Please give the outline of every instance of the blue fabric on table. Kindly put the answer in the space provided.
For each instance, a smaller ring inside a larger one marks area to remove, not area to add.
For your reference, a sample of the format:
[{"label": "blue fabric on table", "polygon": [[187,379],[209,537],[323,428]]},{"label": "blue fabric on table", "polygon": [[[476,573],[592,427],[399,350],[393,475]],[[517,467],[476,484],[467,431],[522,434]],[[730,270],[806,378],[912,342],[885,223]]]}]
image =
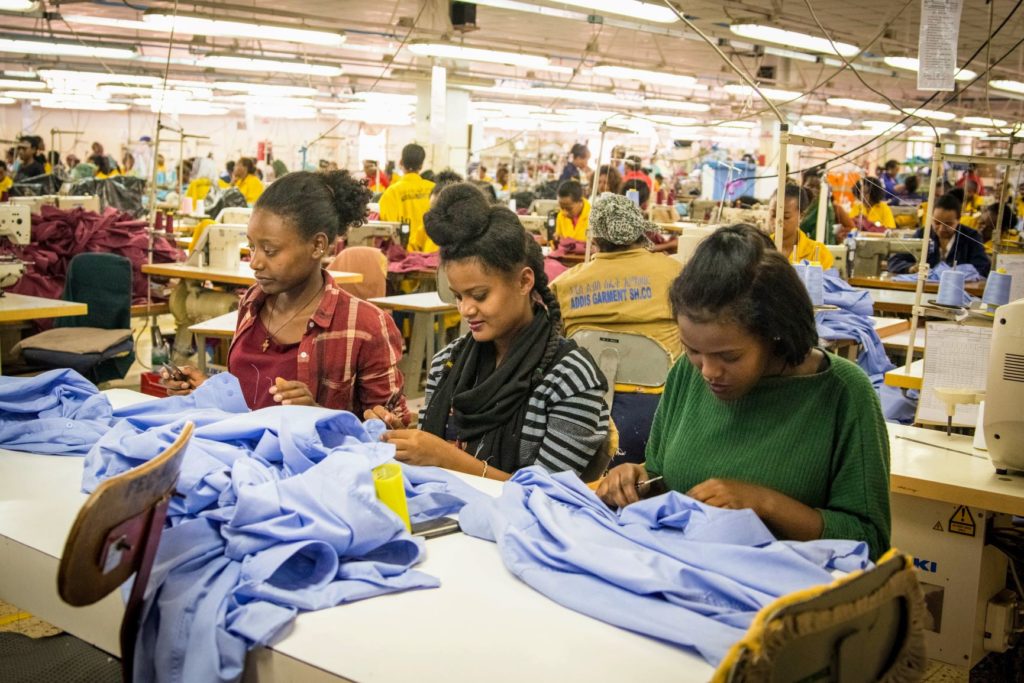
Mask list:
[{"label": "blue fabric on table", "polygon": [[820,310],[815,312],[815,322],[819,338],[828,340],[855,339],[860,347],[857,363],[869,376],[885,372],[894,367],[870,318],[841,309],[839,310]]},{"label": "blue fabric on table", "polygon": [[[965,273],[965,283],[975,282],[983,280],[975,266],[970,264],[959,264],[953,267],[941,261],[940,263],[928,272],[927,282],[938,282],[943,272],[950,270],[954,270]],[[891,280],[898,282],[916,282],[918,275],[915,273],[892,275]],[[962,305],[968,306],[977,298],[971,296],[964,291],[962,294]]]},{"label": "blue fabric on table", "polygon": [[471,535],[496,542],[507,567],[522,580],[559,604],[603,621],[697,651],[708,663],[717,664],[731,645],[742,636],[759,609],[783,594],[832,581],[830,569],[849,571],[869,567],[867,544],[851,541],[777,542],[752,510],[725,510],[707,506],[676,492],[636,503],[617,513],[607,508],[577,477],[567,473],[551,474],[541,468],[527,467],[514,474],[499,498],[468,503],[460,514],[460,526]]},{"label": "blue fabric on table", "polygon": [[872,316],[874,303],[868,291],[853,287],[840,277],[833,268],[823,273],[824,304],[838,307],[849,312],[864,316]]},{"label": "blue fabric on table", "polygon": [[100,436],[108,430],[112,422],[112,409],[106,397],[97,390],[96,386],[73,370],[58,368],[30,378],[0,376],[0,446],[13,450],[52,455],[83,455]]}]

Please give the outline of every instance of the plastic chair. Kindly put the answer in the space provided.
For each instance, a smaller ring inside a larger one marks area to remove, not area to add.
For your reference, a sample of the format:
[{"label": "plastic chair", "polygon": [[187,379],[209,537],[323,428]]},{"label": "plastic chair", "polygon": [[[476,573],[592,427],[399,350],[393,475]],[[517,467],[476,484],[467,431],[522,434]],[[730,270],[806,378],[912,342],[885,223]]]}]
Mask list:
[{"label": "plastic chair", "polygon": [[[69,263],[62,299],[87,304],[87,315],[55,319],[54,328],[22,340],[17,346],[26,360],[36,367],[53,368],[71,367],[95,383],[124,377],[134,361],[134,343],[131,331],[132,265],[128,259],[119,255],[103,253],[83,253],[75,256]],[[68,344],[72,337],[74,341],[90,339],[96,340],[95,351],[79,352]],[[72,335],[65,328],[76,328]]]},{"label": "plastic chair", "polygon": [[890,550],[874,569],[849,575],[830,585],[799,592],[781,598],[760,611],[747,633],[726,655],[712,679],[715,683],[829,681],[837,683],[866,683],[878,681],[913,681],[922,679],[927,663],[924,644],[925,603],[910,557]]},{"label": "plastic chair", "polygon": [[67,539],[58,572],[58,591],[63,600],[72,606],[83,606],[95,603],[120,586],[134,573],[135,577],[122,621],[120,634],[121,664],[124,682],[132,681],[135,646],[142,613],[144,595],[159,543],[169,503],[174,491],[187,445],[193,433],[193,423],[186,422],[174,443],[154,459],[121,475],[102,482],[88,498],[78,514]]},{"label": "plastic chair", "polygon": [[327,269],[331,271],[356,272],[363,275],[363,281],[359,283],[343,283],[338,285],[341,289],[358,298],[365,300],[386,296],[387,278],[387,257],[377,248],[370,246],[349,246],[344,249],[332,260]]},{"label": "plastic chair", "polygon": [[664,386],[673,361],[667,350],[656,341],[643,335],[594,329],[579,329],[570,338],[594,357],[607,380],[609,386],[605,396],[606,404],[611,408],[617,385],[632,385],[651,388]]}]

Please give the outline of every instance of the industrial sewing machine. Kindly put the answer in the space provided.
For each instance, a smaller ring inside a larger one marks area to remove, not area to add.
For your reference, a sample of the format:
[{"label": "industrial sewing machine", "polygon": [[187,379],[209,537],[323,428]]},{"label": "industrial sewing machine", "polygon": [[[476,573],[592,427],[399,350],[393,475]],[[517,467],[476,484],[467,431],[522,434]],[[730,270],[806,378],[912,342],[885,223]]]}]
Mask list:
[{"label": "industrial sewing machine", "polygon": [[1024,298],[995,309],[993,321],[992,344],[989,357],[983,421],[983,428],[989,456],[998,473],[1004,473],[1008,470],[1024,471],[1024,374]]},{"label": "industrial sewing machine", "polygon": [[350,228],[346,236],[347,246],[375,246],[375,239],[380,238],[384,240],[398,241],[402,224],[398,222],[374,221],[369,221],[360,226]]},{"label": "industrial sewing machine", "polygon": [[920,254],[923,240],[886,237],[857,237],[852,254],[847,257],[852,259],[851,276],[862,277],[877,277],[883,272],[885,264],[891,254],[900,253]]},{"label": "industrial sewing machine", "polygon": [[[31,212],[29,206],[22,204],[0,204],[0,235],[8,237],[13,244],[26,245],[30,243],[31,235]],[[15,284],[25,274],[25,263],[11,255],[0,256],[0,296],[4,295],[2,288]]]},{"label": "industrial sewing machine", "polygon": [[[239,268],[241,254],[241,248],[247,243],[247,224],[210,224],[205,233],[208,239],[209,267],[214,268],[231,270]],[[202,237],[200,243],[195,251],[200,251],[202,247]]]}]

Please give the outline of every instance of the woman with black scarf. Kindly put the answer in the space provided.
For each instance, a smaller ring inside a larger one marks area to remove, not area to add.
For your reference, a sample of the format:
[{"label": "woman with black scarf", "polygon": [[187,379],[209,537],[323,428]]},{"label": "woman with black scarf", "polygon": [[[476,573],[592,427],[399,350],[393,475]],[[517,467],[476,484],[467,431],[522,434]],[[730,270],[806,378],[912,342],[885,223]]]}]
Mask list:
[{"label": "woman with black scarf", "polygon": [[382,418],[393,428],[383,438],[396,446],[396,459],[416,465],[436,466],[504,481],[521,467],[539,464],[552,471],[583,471],[604,445],[608,434],[608,410],[602,398],[608,385],[590,354],[562,336],[559,304],[548,288],[540,246],[527,234],[516,215],[505,207],[491,205],[477,188],[465,182],[445,187],[424,219],[427,235],[440,246],[441,265],[470,332],[440,351],[432,360],[418,429],[405,429],[383,406],[374,408],[365,416]]}]

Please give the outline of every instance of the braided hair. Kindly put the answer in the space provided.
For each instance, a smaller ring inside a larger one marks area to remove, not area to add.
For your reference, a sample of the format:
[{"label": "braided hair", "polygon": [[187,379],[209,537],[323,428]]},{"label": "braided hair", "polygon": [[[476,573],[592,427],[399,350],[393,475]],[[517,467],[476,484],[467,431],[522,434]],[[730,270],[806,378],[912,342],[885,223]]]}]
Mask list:
[{"label": "braided hair", "polygon": [[[438,194],[432,208],[424,215],[424,224],[427,234],[440,248],[440,256],[442,263],[476,258],[486,269],[512,275],[525,266],[531,269],[534,275],[534,291],[545,307],[551,323],[551,330],[540,367],[544,373],[554,358],[561,341],[562,325],[560,308],[556,297],[549,287],[541,247],[524,228],[515,213],[503,206],[491,204],[480,190],[472,183],[450,183]],[[461,348],[461,343],[452,351],[454,357]]]}]

